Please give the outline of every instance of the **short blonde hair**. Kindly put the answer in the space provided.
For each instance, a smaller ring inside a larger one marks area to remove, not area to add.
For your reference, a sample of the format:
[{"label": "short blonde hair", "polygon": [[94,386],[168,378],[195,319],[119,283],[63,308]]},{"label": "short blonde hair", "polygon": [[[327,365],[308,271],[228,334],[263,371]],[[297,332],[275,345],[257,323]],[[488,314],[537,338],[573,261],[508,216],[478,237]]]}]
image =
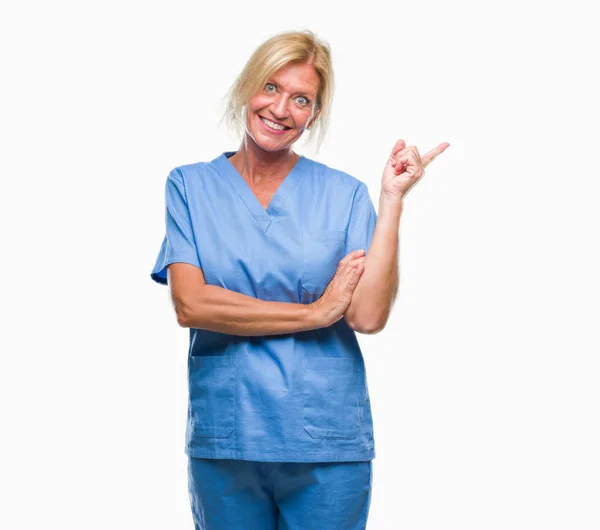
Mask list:
[{"label": "short blonde hair", "polygon": [[320,39],[310,30],[280,33],[268,39],[256,49],[226,95],[226,108],[223,116],[231,130],[241,137],[245,128],[243,109],[250,98],[263,88],[269,77],[274,73],[289,64],[309,64],[313,66],[320,79],[315,105],[319,113],[307,134],[309,143],[317,136],[317,151],[321,144],[328,128],[334,85],[334,80],[330,48],[328,44]]}]

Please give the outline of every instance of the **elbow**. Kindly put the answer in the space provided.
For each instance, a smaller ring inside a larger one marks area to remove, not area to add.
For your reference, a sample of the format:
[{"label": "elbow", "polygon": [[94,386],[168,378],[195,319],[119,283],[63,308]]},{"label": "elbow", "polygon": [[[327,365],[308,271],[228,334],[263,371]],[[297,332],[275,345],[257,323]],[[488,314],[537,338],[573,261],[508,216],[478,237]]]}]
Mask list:
[{"label": "elbow", "polygon": [[366,328],[366,329],[363,333],[365,334],[374,335],[380,332],[385,328],[385,324],[381,325],[379,325]]},{"label": "elbow", "polygon": [[176,316],[177,324],[183,328],[198,328],[206,306],[203,302],[203,288],[194,285],[190,286],[189,282],[184,284],[181,281],[177,282],[173,282],[170,292],[171,303]]},{"label": "elbow", "polygon": [[188,328],[192,327],[192,322],[194,319],[189,305],[185,303],[181,300],[174,300],[173,303],[175,311],[177,322],[180,327],[184,328]]},{"label": "elbow", "polygon": [[181,311],[176,311],[176,317],[178,325],[183,328],[189,328],[190,326],[189,321],[184,313],[180,312]]},{"label": "elbow", "polygon": [[362,334],[373,335],[377,334],[385,328],[385,322],[371,321],[373,322],[359,322],[349,321],[348,324],[350,328],[357,332]]},{"label": "elbow", "polygon": [[362,328],[361,329],[360,333],[370,335],[374,335],[378,333],[384,329],[385,325],[374,325],[370,326],[366,326]]},{"label": "elbow", "polygon": [[[389,301],[389,303],[371,305],[367,307],[352,303],[349,309],[344,316],[350,328],[357,332],[362,334],[373,335],[377,334],[383,330],[387,324],[395,298],[395,293]],[[394,289],[394,293],[398,292]],[[360,307],[360,311],[356,310]]]}]

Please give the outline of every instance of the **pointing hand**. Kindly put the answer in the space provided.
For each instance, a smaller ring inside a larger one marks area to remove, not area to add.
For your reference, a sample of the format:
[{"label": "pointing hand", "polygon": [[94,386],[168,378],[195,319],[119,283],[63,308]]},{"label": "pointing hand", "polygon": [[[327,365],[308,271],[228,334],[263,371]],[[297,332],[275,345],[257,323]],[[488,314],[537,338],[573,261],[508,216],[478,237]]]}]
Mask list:
[{"label": "pointing hand", "polygon": [[415,145],[406,147],[404,140],[399,139],[395,144],[391,154],[385,166],[382,178],[382,193],[396,198],[403,199],[414,185],[419,181],[424,173],[424,169],[429,164],[451,144],[444,142],[421,157]]}]

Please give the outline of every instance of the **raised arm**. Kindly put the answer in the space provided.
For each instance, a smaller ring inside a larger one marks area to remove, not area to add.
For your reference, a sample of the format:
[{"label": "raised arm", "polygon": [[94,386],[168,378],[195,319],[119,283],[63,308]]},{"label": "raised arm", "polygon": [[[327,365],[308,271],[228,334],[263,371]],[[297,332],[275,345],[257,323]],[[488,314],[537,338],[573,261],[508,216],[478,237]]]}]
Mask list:
[{"label": "raised arm", "polygon": [[355,288],[363,271],[363,253],[356,251],[349,254],[340,261],[334,278],[319,300],[312,304],[292,303],[260,300],[243,294],[220,287],[206,284],[202,270],[198,267],[187,263],[171,263],[167,269],[167,276],[171,297],[179,325],[183,327],[204,329],[229,334],[245,336],[259,336],[285,334],[327,327],[341,319],[351,300]]},{"label": "raised arm", "polygon": [[406,195],[421,178],[425,167],[430,163],[450,145],[446,141],[421,157],[415,146],[406,147],[404,140],[397,140],[383,172],[378,217],[371,244],[366,255],[364,264],[365,270],[353,294],[352,300],[344,316],[349,325],[357,331],[370,334],[377,333],[385,327],[398,291],[399,283],[399,236],[400,220]]}]

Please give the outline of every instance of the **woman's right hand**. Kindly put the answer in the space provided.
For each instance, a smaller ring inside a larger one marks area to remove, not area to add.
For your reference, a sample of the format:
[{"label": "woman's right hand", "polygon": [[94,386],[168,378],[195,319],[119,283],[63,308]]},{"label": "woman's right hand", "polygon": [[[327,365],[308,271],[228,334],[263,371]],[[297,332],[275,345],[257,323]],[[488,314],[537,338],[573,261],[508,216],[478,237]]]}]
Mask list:
[{"label": "woman's right hand", "polygon": [[340,320],[351,302],[353,293],[364,270],[364,265],[365,253],[362,249],[351,252],[347,255],[339,262],[335,275],[319,299],[310,305],[316,311],[323,323],[323,327],[327,327]]}]

